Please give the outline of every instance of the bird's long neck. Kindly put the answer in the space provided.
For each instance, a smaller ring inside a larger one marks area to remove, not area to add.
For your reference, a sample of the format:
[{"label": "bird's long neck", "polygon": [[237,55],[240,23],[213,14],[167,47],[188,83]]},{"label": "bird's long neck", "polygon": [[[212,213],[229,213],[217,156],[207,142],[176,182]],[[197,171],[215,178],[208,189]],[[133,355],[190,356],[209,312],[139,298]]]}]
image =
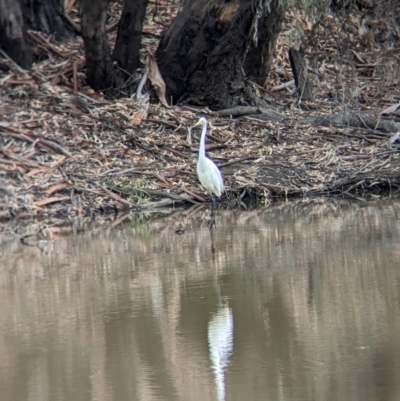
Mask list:
[{"label": "bird's long neck", "polygon": [[207,128],[207,123],[203,123],[202,132],[200,141],[199,154],[199,158],[201,157],[205,157],[205,139]]}]

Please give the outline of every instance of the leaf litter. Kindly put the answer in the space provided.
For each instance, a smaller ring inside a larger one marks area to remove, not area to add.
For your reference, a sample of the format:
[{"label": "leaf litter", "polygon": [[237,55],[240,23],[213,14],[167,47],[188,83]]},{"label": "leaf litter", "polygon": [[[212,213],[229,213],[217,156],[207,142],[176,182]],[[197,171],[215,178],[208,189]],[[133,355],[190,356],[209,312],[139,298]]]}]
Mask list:
[{"label": "leaf litter", "polygon": [[[400,184],[398,134],[400,130],[400,118],[397,105],[400,100],[399,57],[386,38],[377,40],[381,29],[368,30],[354,17],[340,18],[328,12],[318,27],[318,52],[313,53],[313,46],[308,47],[309,75],[316,91],[315,102],[298,102],[287,53],[290,43],[291,27],[298,16],[289,12],[285,26],[278,40],[277,53],[265,88],[249,82],[270,107],[265,109],[255,107],[217,112],[188,106],[168,106],[163,82],[153,57],[158,41],[178,10],[179,1],[150,2],[143,31],[142,52],[145,68],[161,102],[149,103],[149,93],[132,96],[110,101],[85,86],[85,65],[82,40],[78,38],[68,43],[58,43],[41,33],[31,32],[31,38],[49,58],[37,63],[31,71],[23,71],[4,56],[1,63],[8,66],[0,71],[0,220],[39,217],[49,219],[112,213],[133,210],[148,210],[165,206],[209,201],[209,195],[199,185],[196,174],[199,130],[189,131],[201,114],[208,116],[210,125],[206,148],[208,155],[221,168],[227,190],[221,201],[234,205],[241,205],[244,198],[268,201],[277,197],[286,197],[343,194],[359,197],[367,194],[378,195],[388,188],[396,192]],[[116,2],[110,11],[109,26],[110,42],[115,39],[120,6]],[[68,4],[69,17],[79,28],[79,14],[71,0]],[[339,55],[338,47],[345,42],[347,46],[347,53]],[[376,16],[370,17],[369,27],[381,20]],[[398,39],[398,29],[389,33]]]}]

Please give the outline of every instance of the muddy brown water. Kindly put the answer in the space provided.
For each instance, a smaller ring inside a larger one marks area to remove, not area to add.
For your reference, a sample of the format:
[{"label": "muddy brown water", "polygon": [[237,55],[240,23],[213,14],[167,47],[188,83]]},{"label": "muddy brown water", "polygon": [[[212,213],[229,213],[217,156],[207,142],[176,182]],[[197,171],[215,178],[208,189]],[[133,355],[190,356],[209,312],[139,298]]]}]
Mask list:
[{"label": "muddy brown water", "polygon": [[[314,200],[304,201],[248,211],[217,211],[217,228],[212,239],[205,223],[206,212],[162,217],[150,221],[133,219],[114,229],[91,231],[29,246],[16,242],[2,244],[0,262],[0,399],[4,401],[163,400],[205,401],[210,400],[364,400],[398,400],[400,396],[400,224],[399,220],[400,202],[388,200],[364,202]],[[183,235],[176,234],[177,227],[186,229]],[[216,251],[211,253],[211,240]]]}]

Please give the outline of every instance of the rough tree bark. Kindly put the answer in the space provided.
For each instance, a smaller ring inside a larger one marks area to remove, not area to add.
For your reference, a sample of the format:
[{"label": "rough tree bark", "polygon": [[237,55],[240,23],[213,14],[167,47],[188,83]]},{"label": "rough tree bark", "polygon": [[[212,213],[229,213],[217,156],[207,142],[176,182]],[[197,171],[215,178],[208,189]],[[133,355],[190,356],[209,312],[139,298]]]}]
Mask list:
[{"label": "rough tree bark", "polygon": [[[115,49],[112,58],[107,38],[106,27],[107,9],[110,0],[82,0],[82,35],[84,40],[87,71],[87,79],[89,84],[93,89],[103,91],[108,97],[116,97],[122,93],[129,94],[129,86],[128,82],[139,63],[139,53],[141,41],[142,27],[148,0],[125,0],[123,6],[121,18],[119,22],[118,31]],[[115,66],[113,60],[117,62]]]},{"label": "rough tree bark", "polygon": [[184,4],[182,11],[177,17],[160,42],[156,55],[160,71],[166,82],[168,96],[172,97],[173,103],[184,102],[200,105],[207,105],[216,109],[228,108],[238,104],[243,104],[248,96],[242,74],[242,65],[246,49],[247,39],[253,17],[252,0],[225,1],[219,0],[187,0]]},{"label": "rough tree bark", "polygon": [[[185,102],[200,105],[206,105],[214,109],[228,108],[240,104],[253,103],[254,97],[244,82],[242,69],[256,15],[257,3],[253,0],[186,0],[182,10],[162,39],[158,48],[156,55],[159,67],[167,85],[168,96],[172,97],[173,102]],[[279,30],[281,24],[272,24],[271,28],[264,27],[264,14],[258,19],[258,23],[271,35],[263,40],[271,41],[276,40],[273,28]],[[268,43],[263,43],[269,52],[272,47]],[[263,60],[259,55],[258,60]]]},{"label": "rough tree bark", "polygon": [[113,54],[113,58],[126,74],[125,78],[129,79],[139,65],[139,54],[141,42],[143,23],[148,0],[125,0],[123,5],[122,14],[119,22],[117,38]]},{"label": "rough tree bark", "polygon": [[267,8],[260,0],[256,14],[256,16],[253,21],[251,41],[247,52],[244,64],[244,69],[246,76],[250,78],[260,85],[264,85],[268,75],[272,63],[278,37],[281,30],[284,17],[285,9],[282,0],[271,0]]},{"label": "rough tree bark", "polygon": [[289,48],[289,57],[294,78],[299,97],[304,100],[313,101],[313,95],[311,85],[307,73],[307,66],[303,51],[300,47],[300,50],[296,50],[295,48]]},{"label": "rough tree bark", "polygon": [[64,20],[64,4],[63,0],[0,0],[0,47],[18,64],[24,68],[30,68],[34,59],[34,52],[28,38],[27,29],[31,29],[44,32],[48,34],[52,34],[59,40],[72,36],[73,30]]},{"label": "rough tree bark", "polygon": [[100,0],[96,1],[90,0],[82,0],[82,35],[84,40],[88,83],[94,90],[102,90],[110,97],[117,95],[115,88],[121,87],[123,83],[121,74],[114,66],[111,58],[106,29],[107,8],[110,0]]},{"label": "rough tree bark", "polygon": [[54,35],[57,40],[63,40],[73,36],[74,32],[71,26],[67,24],[64,15],[64,0],[22,0],[25,7],[25,15],[27,23],[30,29]]},{"label": "rough tree bark", "polygon": [[[143,21],[148,0],[125,0],[119,26],[117,40],[113,57],[111,55],[105,27],[109,0],[81,0],[82,16],[82,34],[85,45],[88,83],[96,90],[103,90],[108,96],[115,96],[121,93],[122,88],[127,85],[124,81],[131,77],[138,65]],[[52,34],[59,40],[72,36],[73,30],[64,15],[64,0],[0,0],[0,47],[15,61],[24,68],[29,68],[33,60],[33,51],[28,39],[27,28]],[[113,60],[119,65],[115,66]]]},{"label": "rough tree bark", "polygon": [[33,55],[31,46],[28,39],[26,24],[24,19],[23,6],[20,1],[12,0],[0,0],[0,47],[19,65],[24,68],[30,68],[33,60]]}]

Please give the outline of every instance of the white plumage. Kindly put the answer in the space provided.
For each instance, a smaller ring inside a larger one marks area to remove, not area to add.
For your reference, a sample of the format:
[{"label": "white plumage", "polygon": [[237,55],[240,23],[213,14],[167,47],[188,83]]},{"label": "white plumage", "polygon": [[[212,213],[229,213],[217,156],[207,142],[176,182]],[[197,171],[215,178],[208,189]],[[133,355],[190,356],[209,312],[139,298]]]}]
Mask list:
[{"label": "white plumage", "polygon": [[224,190],[224,185],[223,181],[222,176],[217,166],[209,159],[205,155],[205,138],[207,131],[207,120],[202,116],[194,126],[202,125],[202,132],[200,141],[199,154],[197,165],[197,173],[199,180],[203,187],[210,191],[211,193],[216,195],[220,197]]}]

